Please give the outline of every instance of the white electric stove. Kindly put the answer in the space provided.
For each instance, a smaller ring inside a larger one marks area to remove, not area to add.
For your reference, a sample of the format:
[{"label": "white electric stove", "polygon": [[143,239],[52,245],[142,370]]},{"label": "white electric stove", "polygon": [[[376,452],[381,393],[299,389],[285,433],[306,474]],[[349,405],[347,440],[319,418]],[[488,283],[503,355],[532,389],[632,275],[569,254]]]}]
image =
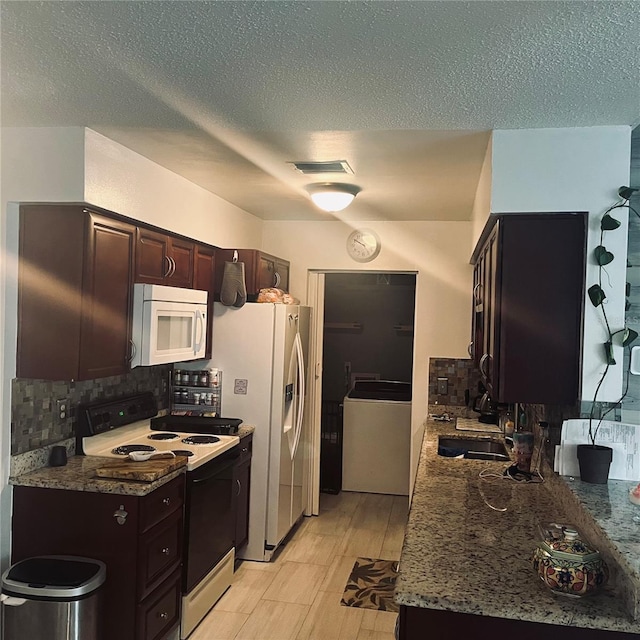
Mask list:
[{"label": "white electric stove", "polygon": [[98,434],[82,438],[82,449],[86,455],[115,458],[126,458],[130,452],[136,451],[147,452],[164,452],[171,451],[177,455],[184,455],[188,457],[187,471],[192,471],[226,451],[236,446],[239,442],[239,436],[205,434],[175,431],[151,431],[150,420],[143,420]]}]

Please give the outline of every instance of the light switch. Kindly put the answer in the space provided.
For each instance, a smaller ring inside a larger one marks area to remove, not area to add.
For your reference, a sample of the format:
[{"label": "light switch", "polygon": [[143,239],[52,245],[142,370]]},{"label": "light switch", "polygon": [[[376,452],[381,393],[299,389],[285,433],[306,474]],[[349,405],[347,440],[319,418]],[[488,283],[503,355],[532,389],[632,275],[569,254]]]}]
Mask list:
[{"label": "light switch", "polygon": [[437,380],[437,393],[440,395],[446,395],[448,392],[448,378],[444,377],[438,377]]}]

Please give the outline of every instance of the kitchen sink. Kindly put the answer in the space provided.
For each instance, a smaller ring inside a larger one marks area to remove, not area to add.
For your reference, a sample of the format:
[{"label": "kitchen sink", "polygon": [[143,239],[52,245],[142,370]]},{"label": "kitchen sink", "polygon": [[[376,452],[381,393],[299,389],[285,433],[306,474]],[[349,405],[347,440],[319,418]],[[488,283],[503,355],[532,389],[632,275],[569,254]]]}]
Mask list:
[{"label": "kitchen sink", "polygon": [[462,457],[466,459],[487,460],[503,462],[509,462],[510,458],[505,446],[501,441],[492,439],[468,438],[457,438],[440,436],[438,440],[438,455],[446,457]]}]

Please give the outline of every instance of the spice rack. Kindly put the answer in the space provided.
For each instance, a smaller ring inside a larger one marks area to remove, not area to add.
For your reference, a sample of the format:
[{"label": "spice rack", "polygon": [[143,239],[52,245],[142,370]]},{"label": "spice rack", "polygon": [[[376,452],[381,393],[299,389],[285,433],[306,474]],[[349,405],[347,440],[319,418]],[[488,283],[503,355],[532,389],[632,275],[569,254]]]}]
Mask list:
[{"label": "spice rack", "polygon": [[174,369],[171,374],[170,394],[172,414],[206,415],[221,416],[221,380],[222,372],[218,369],[190,370]]}]

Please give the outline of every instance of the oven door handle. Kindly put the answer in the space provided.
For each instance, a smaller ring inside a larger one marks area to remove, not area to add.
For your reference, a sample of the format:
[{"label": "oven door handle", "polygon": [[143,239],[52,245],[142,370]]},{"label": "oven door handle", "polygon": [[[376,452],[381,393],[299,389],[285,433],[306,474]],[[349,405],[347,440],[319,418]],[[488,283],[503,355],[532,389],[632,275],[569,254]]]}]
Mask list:
[{"label": "oven door handle", "polygon": [[197,478],[190,481],[194,484],[198,484],[210,481],[217,478],[221,473],[229,468],[234,466],[236,459],[232,459],[224,464],[218,467],[209,475],[202,478]]}]

